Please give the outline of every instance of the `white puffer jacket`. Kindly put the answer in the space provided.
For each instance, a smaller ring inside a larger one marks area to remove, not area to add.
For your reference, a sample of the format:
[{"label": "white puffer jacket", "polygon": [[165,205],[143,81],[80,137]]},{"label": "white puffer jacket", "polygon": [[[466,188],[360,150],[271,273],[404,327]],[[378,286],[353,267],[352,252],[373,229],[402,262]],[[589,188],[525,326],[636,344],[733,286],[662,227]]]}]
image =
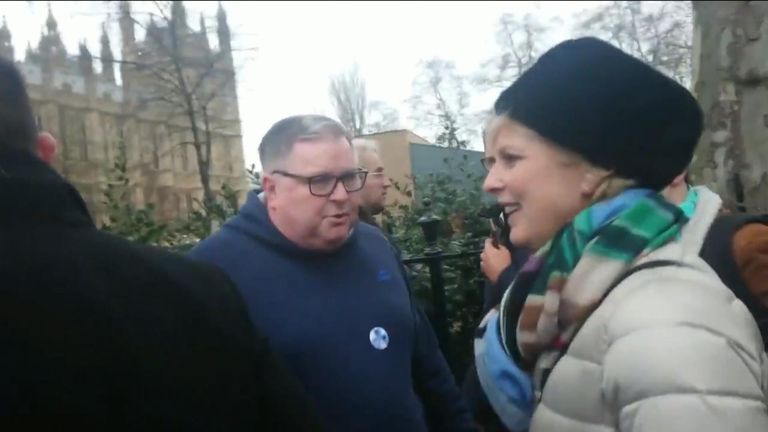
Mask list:
[{"label": "white puffer jacket", "polygon": [[534,415],[530,432],[768,432],[768,357],[764,351],[758,328],[747,309],[722,283],[713,271],[698,255],[704,238],[721,205],[721,198],[705,188],[698,188],[700,198],[694,217],[685,227],[680,239],[652,253],[641,261],[664,260],[680,261],[693,267],[660,267],[638,271],[619,284],[585,323],[566,354],[554,368],[544,389],[541,402]]}]

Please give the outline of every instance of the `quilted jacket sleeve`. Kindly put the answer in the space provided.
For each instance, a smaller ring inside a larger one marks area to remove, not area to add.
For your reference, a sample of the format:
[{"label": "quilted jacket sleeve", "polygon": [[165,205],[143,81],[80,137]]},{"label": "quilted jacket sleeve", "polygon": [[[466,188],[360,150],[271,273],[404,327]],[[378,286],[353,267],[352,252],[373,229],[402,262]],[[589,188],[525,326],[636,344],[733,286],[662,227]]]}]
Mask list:
[{"label": "quilted jacket sleeve", "polygon": [[692,270],[674,269],[658,275],[653,279],[626,281],[637,285],[626,291],[632,294],[616,308],[606,327],[609,347],[604,358],[602,387],[604,396],[611,406],[620,432],[739,432],[768,431],[768,359],[762,349],[757,328],[745,307],[711,277],[703,277]]}]

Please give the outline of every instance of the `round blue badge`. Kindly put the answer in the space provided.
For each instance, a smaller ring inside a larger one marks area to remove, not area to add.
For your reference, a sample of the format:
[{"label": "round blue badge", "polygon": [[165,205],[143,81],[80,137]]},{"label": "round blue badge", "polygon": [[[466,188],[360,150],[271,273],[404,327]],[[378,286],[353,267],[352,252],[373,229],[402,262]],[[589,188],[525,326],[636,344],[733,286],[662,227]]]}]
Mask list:
[{"label": "round blue badge", "polygon": [[388,334],[384,328],[378,327],[374,327],[369,334],[369,339],[373,347],[379,350],[383,350],[386,349],[389,343],[389,338]]}]

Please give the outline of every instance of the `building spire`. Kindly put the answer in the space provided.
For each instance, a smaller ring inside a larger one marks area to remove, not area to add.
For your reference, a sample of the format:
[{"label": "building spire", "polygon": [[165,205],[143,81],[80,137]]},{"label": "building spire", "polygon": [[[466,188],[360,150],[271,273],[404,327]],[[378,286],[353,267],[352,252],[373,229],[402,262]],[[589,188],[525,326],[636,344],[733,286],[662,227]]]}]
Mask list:
[{"label": "building spire", "polygon": [[102,76],[107,82],[115,83],[114,66],[114,58],[109,37],[106,28],[106,24],[102,23],[101,47],[100,60],[101,64]]},{"label": "building spire", "polygon": [[6,16],[3,16],[2,27],[0,27],[0,56],[14,61],[14,50],[11,37],[11,34],[7,24]]},{"label": "building spire", "polygon": [[58,25],[56,19],[54,18],[50,2],[48,2],[48,17],[46,21],[45,29],[42,33],[38,48],[42,60],[44,64],[44,69],[51,71],[55,68],[64,66],[66,64],[67,52],[58,30]]},{"label": "building spire", "polygon": [[228,25],[226,13],[221,2],[219,0],[218,4],[217,17],[217,36],[218,34],[219,47],[221,51],[231,51],[231,35],[230,30]]},{"label": "building spire", "polygon": [[174,21],[175,25],[178,30],[186,30],[188,24],[187,22],[186,11],[182,1],[178,0],[172,1],[171,18]]},{"label": "building spire", "polygon": [[49,2],[47,3],[48,11],[48,16],[46,22],[46,27],[48,31],[49,34],[56,33],[58,32],[58,25],[56,20],[52,12],[51,3]]},{"label": "building spire", "polygon": [[33,60],[35,56],[30,40],[29,42],[28,40],[25,55],[25,61],[33,61]]},{"label": "building spire", "polygon": [[7,20],[5,15],[3,15],[2,20],[2,25],[0,28],[0,43],[10,41],[11,36],[10,31],[7,24]]},{"label": "building spire", "polygon": [[120,18],[119,18],[122,40],[123,52],[131,48],[135,45],[135,31],[134,22],[132,17],[130,3],[127,1],[120,1]]},{"label": "building spire", "polygon": [[93,59],[92,55],[87,47],[85,40],[82,40],[79,45],[79,53],[78,64],[81,72],[84,76],[89,77],[93,76]]},{"label": "building spire", "polygon": [[101,44],[102,48],[102,52],[103,52],[105,47],[110,50],[109,44],[110,46],[110,42],[108,34],[106,28],[106,23],[102,23],[101,30],[102,28],[102,33],[100,39]]},{"label": "building spire", "polygon": [[204,41],[206,48],[210,47],[207,28],[204,16],[202,12],[201,11],[200,18],[200,31]]}]

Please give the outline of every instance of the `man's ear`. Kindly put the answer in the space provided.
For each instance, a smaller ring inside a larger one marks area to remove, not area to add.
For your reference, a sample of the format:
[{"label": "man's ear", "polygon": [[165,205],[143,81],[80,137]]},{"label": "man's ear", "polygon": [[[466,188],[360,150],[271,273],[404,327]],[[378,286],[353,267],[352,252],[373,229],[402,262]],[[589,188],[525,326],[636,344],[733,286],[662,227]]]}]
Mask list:
[{"label": "man's ear", "polygon": [[275,192],[276,186],[274,178],[269,174],[264,174],[261,182],[263,191],[267,194],[274,194]]},{"label": "man's ear", "polygon": [[277,186],[275,180],[273,176],[269,174],[264,174],[261,181],[262,188],[267,206],[269,206],[271,201],[273,203],[277,194]]},{"label": "man's ear", "polygon": [[57,151],[58,144],[55,138],[49,133],[43,132],[38,135],[36,143],[36,147],[35,151],[37,155],[41,159],[47,164],[53,164]]}]

